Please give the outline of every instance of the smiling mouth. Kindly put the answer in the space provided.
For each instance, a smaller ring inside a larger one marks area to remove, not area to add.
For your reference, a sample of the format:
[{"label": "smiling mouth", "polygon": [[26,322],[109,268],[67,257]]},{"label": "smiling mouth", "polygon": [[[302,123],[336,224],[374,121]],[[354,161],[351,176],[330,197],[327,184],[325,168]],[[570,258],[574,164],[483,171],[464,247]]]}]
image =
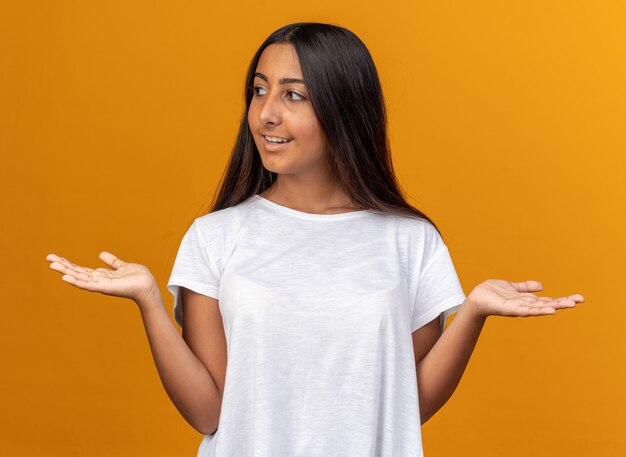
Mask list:
[{"label": "smiling mouth", "polygon": [[294,139],[293,138],[289,138],[277,137],[263,135],[264,140],[269,144],[285,144],[290,142]]}]

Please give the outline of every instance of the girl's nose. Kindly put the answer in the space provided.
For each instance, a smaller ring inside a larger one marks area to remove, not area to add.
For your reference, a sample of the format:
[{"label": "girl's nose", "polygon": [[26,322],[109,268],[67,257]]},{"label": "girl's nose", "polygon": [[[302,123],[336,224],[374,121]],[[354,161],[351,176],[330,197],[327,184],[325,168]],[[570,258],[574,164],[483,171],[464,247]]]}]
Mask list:
[{"label": "girl's nose", "polygon": [[268,94],[259,112],[259,119],[263,125],[276,125],[280,123],[282,115],[280,111],[279,100],[275,97],[270,94]]}]

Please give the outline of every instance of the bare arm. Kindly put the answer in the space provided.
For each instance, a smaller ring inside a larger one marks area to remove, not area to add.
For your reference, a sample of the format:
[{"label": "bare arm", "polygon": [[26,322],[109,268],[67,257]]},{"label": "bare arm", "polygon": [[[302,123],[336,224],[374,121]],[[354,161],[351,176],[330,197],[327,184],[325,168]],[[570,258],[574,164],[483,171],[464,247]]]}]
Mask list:
[{"label": "bare arm", "polygon": [[160,295],[152,299],[153,303],[143,303],[140,307],[141,315],[152,353],[161,381],[168,395],[178,410],[191,426],[202,434],[214,433],[217,428],[221,407],[221,393],[207,368],[193,352],[176,329],[165,309]]},{"label": "bare arm", "polygon": [[488,316],[493,315],[513,317],[523,317],[552,315],[561,309],[574,308],[577,303],[584,302],[584,296],[577,294],[557,298],[545,297],[538,297],[531,292],[543,290],[543,285],[538,281],[533,280],[518,282],[512,282],[504,280],[490,279],[478,285],[463,302],[455,318],[423,359],[416,363],[421,422],[425,422],[440,409],[451,396],[458,385]]},{"label": "bare arm", "polygon": [[[216,348],[220,348],[225,355],[225,343],[223,333],[213,332],[210,340],[199,338],[211,326],[221,326],[221,321],[213,320],[218,300],[195,293],[183,294],[183,305],[190,305],[190,312],[201,310],[203,319],[189,329],[189,346],[175,327],[165,309],[160,291],[150,271],[143,265],[125,262],[104,250],[99,256],[112,270],[103,268],[93,269],[80,266],[54,254],[47,256],[51,268],[63,274],[62,279],[77,288],[109,295],[128,298],[136,302],[139,308],[154,360],[162,383],[169,397],[186,420],[198,431],[203,434],[212,433],[217,429],[221,407],[221,392],[223,388],[223,380],[219,389],[208,369],[215,370],[217,380],[223,378],[225,356],[213,357]],[[209,351],[200,347],[199,342],[211,347]]]},{"label": "bare arm", "polygon": [[[439,338],[427,355],[418,362],[416,366],[421,423],[423,424],[439,410],[449,399],[458,385],[470,358],[487,317],[476,316],[468,310],[467,299],[462,305],[454,319]],[[439,332],[439,322],[437,318],[432,324],[435,331]]]}]

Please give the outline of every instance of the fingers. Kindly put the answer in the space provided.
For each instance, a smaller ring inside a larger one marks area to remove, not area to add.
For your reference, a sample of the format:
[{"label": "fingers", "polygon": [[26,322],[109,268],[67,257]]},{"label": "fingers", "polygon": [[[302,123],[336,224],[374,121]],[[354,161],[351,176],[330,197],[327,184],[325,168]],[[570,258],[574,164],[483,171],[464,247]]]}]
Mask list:
[{"label": "fingers", "polygon": [[[84,290],[102,292],[103,290],[103,278],[102,273],[92,269],[81,267],[68,261],[68,260],[54,254],[50,254],[45,259],[51,262],[50,268],[63,274],[61,279],[71,285]],[[111,270],[100,269],[106,271]]]},{"label": "fingers", "polygon": [[511,282],[514,288],[527,298],[534,297],[543,302],[555,302],[561,307],[575,307],[575,304],[584,302],[584,297],[580,294],[575,294],[564,297],[553,298],[549,297],[537,297],[530,292],[543,290],[543,285],[541,282],[534,280],[526,280],[528,281],[516,282]]},{"label": "fingers", "polygon": [[99,285],[97,281],[89,280],[79,279],[69,274],[64,274],[61,279],[70,284],[76,287],[84,290],[93,291],[100,291]]},{"label": "fingers", "polygon": [[126,263],[114,255],[106,251],[102,251],[99,255],[99,258],[108,265],[114,269],[118,270],[117,269],[125,265]]},{"label": "fingers", "polygon": [[543,286],[541,282],[534,280],[526,280],[528,281],[516,282],[511,282],[515,289],[521,292],[528,292],[539,291],[543,290]]},{"label": "fingers", "polygon": [[[110,281],[110,276],[111,270],[100,268],[96,270],[79,266],[62,257],[55,254],[50,254],[45,258],[50,262],[50,268],[63,274],[61,279],[66,282],[78,288],[90,291],[104,292]],[[112,254],[104,251],[98,256],[106,263],[115,269],[119,268],[127,264]]]},{"label": "fingers", "polygon": [[549,307],[541,306],[543,307],[527,307],[525,311],[525,315],[527,316],[546,315],[552,315],[556,313],[556,309]]},{"label": "fingers", "polygon": [[92,269],[85,267],[80,266],[75,264],[64,258],[53,254],[49,254],[45,259],[54,263],[60,264],[73,269],[77,271],[82,272],[89,273],[93,271]]},{"label": "fingers", "polygon": [[538,300],[545,302],[553,302],[561,307],[575,307],[576,303],[584,302],[584,298],[579,294],[576,294],[565,297],[559,297],[555,298],[547,297],[538,297]]},{"label": "fingers", "polygon": [[86,271],[80,267],[77,268],[72,264],[66,260],[60,258],[60,261],[54,261],[50,264],[50,268],[65,275],[61,278],[65,280],[65,276],[72,277],[77,280],[87,281],[92,279],[92,271]]},{"label": "fingers", "polygon": [[531,300],[532,297],[522,297],[523,302],[517,307],[516,314],[517,316],[526,317],[530,316],[551,315],[555,314],[559,309],[574,308],[576,307],[576,302],[570,298],[570,297],[561,297],[557,298],[545,297],[535,297],[535,300]]}]

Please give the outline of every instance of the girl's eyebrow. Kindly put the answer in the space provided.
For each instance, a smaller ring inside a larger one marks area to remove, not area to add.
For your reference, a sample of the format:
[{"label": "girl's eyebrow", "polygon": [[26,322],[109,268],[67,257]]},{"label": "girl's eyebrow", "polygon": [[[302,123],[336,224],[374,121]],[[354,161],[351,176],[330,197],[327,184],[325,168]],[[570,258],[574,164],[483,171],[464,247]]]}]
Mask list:
[{"label": "girl's eyebrow", "polygon": [[[286,78],[282,78],[279,80],[279,84],[282,84],[297,83],[305,85],[305,84],[304,80],[297,78],[288,77]],[[269,82],[267,76],[262,73],[258,72],[255,72],[254,76],[262,79],[266,81],[267,82]]]}]

